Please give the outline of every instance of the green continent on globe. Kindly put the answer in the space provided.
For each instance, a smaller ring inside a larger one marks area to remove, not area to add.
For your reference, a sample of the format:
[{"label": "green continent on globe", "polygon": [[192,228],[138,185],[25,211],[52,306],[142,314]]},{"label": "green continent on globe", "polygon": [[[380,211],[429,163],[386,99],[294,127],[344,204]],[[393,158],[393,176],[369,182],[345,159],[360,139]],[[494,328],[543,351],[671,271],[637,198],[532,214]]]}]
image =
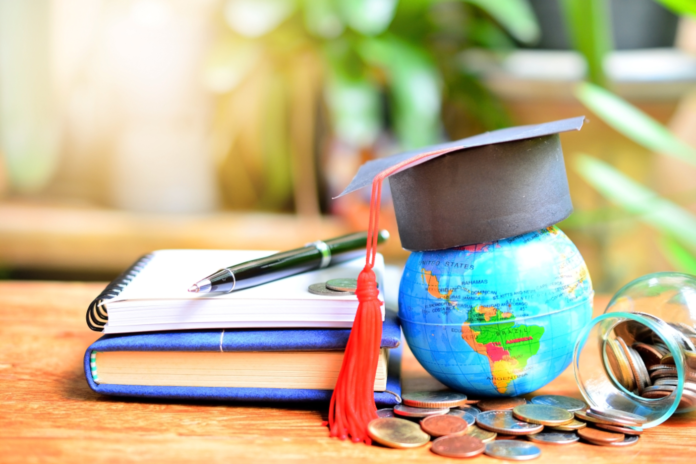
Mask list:
[{"label": "green continent on globe", "polygon": [[522,376],[529,359],[539,351],[540,345],[540,340],[544,333],[544,327],[532,325],[515,325],[515,315],[509,312],[504,312],[494,307],[476,306],[469,309],[467,321],[462,325],[462,337],[473,350],[488,359],[491,371],[491,380],[499,393],[506,394],[509,383]]}]

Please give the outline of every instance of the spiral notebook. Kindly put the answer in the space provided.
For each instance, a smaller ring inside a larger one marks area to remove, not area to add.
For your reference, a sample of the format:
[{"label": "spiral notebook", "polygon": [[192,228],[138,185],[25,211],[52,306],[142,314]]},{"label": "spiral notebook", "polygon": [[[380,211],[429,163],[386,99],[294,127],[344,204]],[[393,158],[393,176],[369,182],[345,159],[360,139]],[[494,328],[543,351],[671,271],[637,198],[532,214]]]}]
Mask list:
[{"label": "spiral notebook", "polygon": [[[307,292],[309,285],[331,279],[349,277],[356,278],[364,266],[364,259],[360,258],[334,266],[289,277],[262,285],[226,294],[191,294],[187,290],[191,284],[221,268],[276,253],[274,251],[222,250],[160,250],[142,257],[120,276],[108,285],[92,303],[87,312],[87,323],[92,330],[114,333],[142,332],[193,329],[232,328],[271,328],[304,327],[351,328],[358,303],[355,295],[339,296],[321,296]],[[383,290],[384,260],[378,253],[374,268],[379,285]],[[384,305],[382,305],[382,316],[384,321]]]}]

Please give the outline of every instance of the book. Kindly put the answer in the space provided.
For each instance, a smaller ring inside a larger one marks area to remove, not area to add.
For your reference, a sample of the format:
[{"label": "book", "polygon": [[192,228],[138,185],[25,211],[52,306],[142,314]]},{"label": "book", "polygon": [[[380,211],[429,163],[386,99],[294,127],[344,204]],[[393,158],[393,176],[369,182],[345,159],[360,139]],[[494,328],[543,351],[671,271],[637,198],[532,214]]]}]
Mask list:
[{"label": "book", "polygon": [[[143,257],[107,286],[92,303],[87,312],[87,322],[91,329],[109,334],[120,333],[219,328],[326,327],[351,328],[358,302],[355,295],[337,296],[325,296],[308,293],[309,285],[336,278],[357,277],[364,266],[364,257],[333,266],[288,277],[258,286],[223,294],[194,294],[187,291],[191,284],[221,268],[276,253],[270,251],[209,250],[159,250]],[[379,287],[383,289],[384,261],[378,253],[374,267]]]},{"label": "book", "polygon": [[[245,401],[330,401],[351,329],[292,328],[287,329],[233,329],[182,331],[104,335],[87,349],[84,357],[85,375],[90,386],[95,392],[108,395],[146,398],[228,400]],[[381,405],[394,405],[400,402],[401,331],[395,311],[386,311],[381,344],[381,359],[375,383],[375,402]]]}]

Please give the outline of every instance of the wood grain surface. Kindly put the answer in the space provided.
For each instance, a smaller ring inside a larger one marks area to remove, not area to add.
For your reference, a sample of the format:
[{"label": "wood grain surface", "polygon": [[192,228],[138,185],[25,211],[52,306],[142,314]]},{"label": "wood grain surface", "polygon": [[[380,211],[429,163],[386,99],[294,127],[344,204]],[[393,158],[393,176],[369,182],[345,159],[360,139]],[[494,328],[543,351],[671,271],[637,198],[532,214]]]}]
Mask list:
[{"label": "wood grain surface", "polygon": [[[88,330],[84,321],[84,312],[90,300],[104,286],[97,284],[22,282],[0,282],[0,463],[195,462],[201,463],[222,462],[234,464],[248,462],[359,462],[363,463],[412,462],[447,463],[448,459],[431,454],[428,446],[414,450],[394,450],[376,446],[369,447],[329,438],[321,422],[326,419],[326,410],[288,405],[283,408],[261,404],[203,403],[174,403],[166,401],[140,401],[105,397],[92,392],[84,379],[82,360],[85,348],[100,335]],[[674,417],[664,424],[645,433],[638,445],[623,449],[614,449],[582,443],[566,446],[541,445],[542,457],[534,462],[559,464],[600,463],[696,463],[696,413]],[[403,360],[404,390],[444,388],[421,368],[408,350]],[[571,370],[567,369],[560,377],[539,391],[579,397]],[[470,462],[498,462],[482,455]],[[606,298],[596,303],[597,313],[606,303]]]}]

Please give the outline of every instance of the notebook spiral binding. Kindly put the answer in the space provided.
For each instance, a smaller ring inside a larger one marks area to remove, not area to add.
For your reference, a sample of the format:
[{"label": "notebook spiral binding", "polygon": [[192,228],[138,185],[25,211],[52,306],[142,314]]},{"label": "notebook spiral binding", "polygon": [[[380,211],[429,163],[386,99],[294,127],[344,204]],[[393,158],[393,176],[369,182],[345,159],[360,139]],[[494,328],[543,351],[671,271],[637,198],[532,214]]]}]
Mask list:
[{"label": "notebook spiral binding", "polygon": [[155,254],[151,253],[140,257],[132,266],[127,269],[106,286],[99,296],[94,299],[89,306],[86,315],[86,322],[90,329],[94,331],[102,331],[108,320],[108,313],[105,307],[102,306],[103,301],[113,298],[119,295],[122,291],[142,270],[152,259]]}]

